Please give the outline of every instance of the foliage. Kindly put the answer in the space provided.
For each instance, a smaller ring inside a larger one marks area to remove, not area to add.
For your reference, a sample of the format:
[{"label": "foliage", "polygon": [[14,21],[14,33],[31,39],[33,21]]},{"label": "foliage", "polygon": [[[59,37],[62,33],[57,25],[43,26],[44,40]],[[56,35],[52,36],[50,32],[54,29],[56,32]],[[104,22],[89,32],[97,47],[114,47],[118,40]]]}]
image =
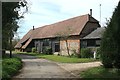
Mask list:
[{"label": "foliage", "polygon": [[71,57],[78,57],[79,58],[77,54],[73,53],[72,55],[71,53]]},{"label": "foliage", "polygon": [[5,58],[9,58],[8,54],[4,54],[3,56],[2,54],[2,59]]},{"label": "foliage", "polygon": [[52,54],[52,48],[50,47],[44,47],[43,49],[43,53],[48,54]]},{"label": "foliage", "polygon": [[71,57],[76,57],[80,58],[79,55],[76,51],[76,49],[72,49],[71,52],[72,52]]},{"label": "foliage", "polygon": [[10,78],[22,67],[22,63],[20,58],[4,58],[2,61],[2,78]]},{"label": "foliage", "polygon": [[81,58],[92,58],[93,56],[93,54],[90,48],[82,48],[80,52]]},{"label": "foliage", "polygon": [[34,46],[32,49],[33,54],[34,53],[36,52],[36,48]]},{"label": "foliage", "polygon": [[60,41],[60,39],[61,39],[65,41],[66,45],[65,43],[67,51],[69,57],[71,57],[70,52],[68,45],[70,44],[68,44],[68,40],[70,36],[70,35],[73,31],[71,27],[72,26],[69,26],[65,28],[64,31],[60,32],[59,31],[56,35]]},{"label": "foliage", "polygon": [[[23,18],[23,14],[19,14],[20,10],[21,12],[21,7],[25,7],[27,11],[27,2],[24,0],[20,1],[22,0],[19,1],[21,2],[2,2],[2,44],[3,42],[2,48],[5,49],[10,49],[8,48],[12,45],[9,45],[9,40],[13,38],[14,34],[17,30],[19,28],[18,24],[18,20],[22,18]],[[22,10],[24,14],[25,11]]]},{"label": "foliage", "polygon": [[17,39],[13,39],[12,42],[12,50],[15,50],[15,48],[14,48],[16,44],[20,41],[20,38],[15,38]]},{"label": "foliage", "polygon": [[113,67],[120,68],[120,36],[119,38],[120,34],[120,14],[119,16],[120,12],[120,0],[118,4],[118,5],[115,9],[113,13],[112,18],[111,18],[109,23],[108,24],[105,32],[103,36],[103,38],[101,42],[100,50],[102,63],[103,63],[104,67],[109,68]]},{"label": "foliage", "polygon": [[96,54],[96,58],[99,59],[100,57],[100,48],[97,48]]},{"label": "foliage", "polygon": [[81,73],[80,76],[83,78],[88,78],[88,79],[89,80],[89,78],[93,78],[91,79],[94,80],[104,80],[105,78],[105,80],[109,78],[113,78],[111,79],[116,78],[114,79],[120,78],[120,70],[114,69],[116,68],[107,69],[101,66],[99,67],[97,67],[89,69]]}]

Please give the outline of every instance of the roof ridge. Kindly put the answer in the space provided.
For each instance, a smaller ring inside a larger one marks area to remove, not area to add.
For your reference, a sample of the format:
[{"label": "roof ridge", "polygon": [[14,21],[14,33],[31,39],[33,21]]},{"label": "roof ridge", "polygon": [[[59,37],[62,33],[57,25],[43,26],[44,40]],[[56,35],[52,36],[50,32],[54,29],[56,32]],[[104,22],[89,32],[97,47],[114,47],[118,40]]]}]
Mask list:
[{"label": "roof ridge", "polygon": [[[81,15],[74,17],[73,17],[63,20],[56,22],[46,25],[40,27],[34,28],[36,29],[40,28],[47,27],[51,25],[63,22],[71,20],[79,17],[88,16],[89,18],[89,14],[83,14],[85,15]],[[89,22],[89,19],[88,20]]]}]

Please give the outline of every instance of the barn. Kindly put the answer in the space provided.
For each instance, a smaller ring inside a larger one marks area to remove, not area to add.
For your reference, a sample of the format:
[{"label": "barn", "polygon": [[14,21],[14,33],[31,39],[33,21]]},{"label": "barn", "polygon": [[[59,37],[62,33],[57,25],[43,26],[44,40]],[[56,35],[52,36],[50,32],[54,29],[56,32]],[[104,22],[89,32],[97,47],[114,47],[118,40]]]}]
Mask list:
[{"label": "barn", "polygon": [[[31,51],[33,47],[36,48],[37,52],[40,53],[45,53],[43,52],[47,49],[50,49],[52,53],[58,53],[62,55],[68,55],[67,52],[69,49],[69,54],[75,53],[74,52],[79,54],[82,47],[86,46],[87,42],[88,42],[91,40],[89,39],[94,40],[92,46],[94,46],[95,42],[95,40],[98,40],[98,43],[101,37],[97,36],[100,38],[90,38],[91,35],[89,35],[94,33],[91,33],[100,28],[100,26],[99,21],[92,17],[92,15],[87,14],[83,15],[72,18],[62,21],[40,27],[31,29],[20,41],[16,44],[15,49],[22,51]],[[85,46],[84,44],[85,42]]]}]

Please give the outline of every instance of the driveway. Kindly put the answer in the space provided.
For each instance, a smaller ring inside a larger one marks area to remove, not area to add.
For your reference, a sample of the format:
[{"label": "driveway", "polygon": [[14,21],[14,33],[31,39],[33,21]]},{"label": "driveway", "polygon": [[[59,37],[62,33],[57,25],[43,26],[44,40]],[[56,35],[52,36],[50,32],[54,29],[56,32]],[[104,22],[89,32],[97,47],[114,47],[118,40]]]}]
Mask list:
[{"label": "driveway", "polygon": [[64,69],[72,74],[77,75],[80,77],[80,72],[82,72],[88,69],[93,67],[97,67],[103,64],[100,63],[102,62],[96,61],[98,62],[94,62],[84,63],[58,63],[58,65]]},{"label": "driveway", "polygon": [[74,75],[67,71],[61,67],[55,62],[44,59],[37,59],[37,58],[33,56],[26,55],[16,54],[18,55],[14,54],[14,56],[17,56],[22,58],[23,64],[23,68],[21,69],[19,74],[13,77],[14,78],[74,78],[78,77]]},{"label": "driveway", "polygon": [[79,78],[80,76],[79,74],[80,72],[92,67],[100,66],[101,64],[100,62],[96,62],[84,63],[60,63],[51,61],[44,59],[39,59],[33,56],[18,54],[14,54],[14,56],[18,56],[18,57],[22,58],[23,63],[23,67],[20,71],[19,74],[13,77],[13,80],[18,78]]}]

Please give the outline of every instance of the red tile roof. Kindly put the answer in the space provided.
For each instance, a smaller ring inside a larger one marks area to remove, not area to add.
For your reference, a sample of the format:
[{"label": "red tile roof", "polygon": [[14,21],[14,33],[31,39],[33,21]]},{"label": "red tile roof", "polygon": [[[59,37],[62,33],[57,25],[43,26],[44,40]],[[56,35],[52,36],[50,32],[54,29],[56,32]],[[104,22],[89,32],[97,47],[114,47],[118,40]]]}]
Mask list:
[{"label": "red tile roof", "polygon": [[[97,22],[98,22],[97,20],[92,17],[88,14],[87,14],[85,15],[84,15],[68,19],[69,20],[66,20],[52,24],[37,28],[33,30],[32,29],[19,41],[15,47],[16,48],[21,48],[21,46],[24,50],[26,48],[28,44],[33,40],[31,39],[39,39],[48,38],[52,38],[58,36],[56,35],[63,32],[67,33],[65,32],[69,32],[68,28],[69,29],[71,30],[70,35],[80,35],[81,32],[84,27],[88,21]],[[25,42],[26,41],[27,41],[25,45],[22,46],[21,43]]]}]

